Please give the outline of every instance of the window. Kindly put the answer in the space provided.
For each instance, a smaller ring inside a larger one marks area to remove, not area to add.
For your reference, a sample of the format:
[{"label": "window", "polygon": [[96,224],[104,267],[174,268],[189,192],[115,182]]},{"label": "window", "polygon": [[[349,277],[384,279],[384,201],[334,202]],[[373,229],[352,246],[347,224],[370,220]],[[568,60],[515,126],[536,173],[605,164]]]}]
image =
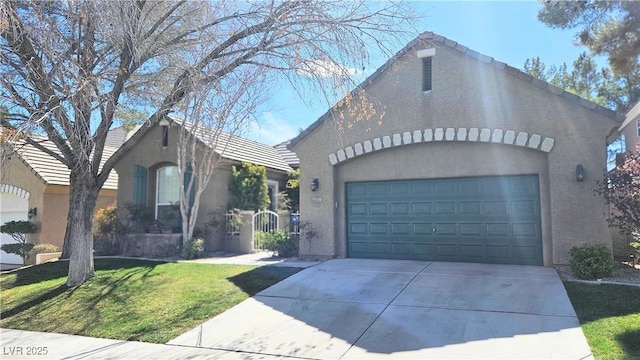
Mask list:
[{"label": "window", "polygon": [[637,136],[640,137],[640,120],[638,120],[637,123]]},{"label": "window", "polygon": [[171,205],[174,205],[178,203],[180,199],[179,195],[180,187],[180,179],[177,166],[166,166],[157,170],[156,187],[156,219],[161,219],[166,212],[171,211]]},{"label": "window", "polygon": [[422,58],[422,70],[423,74],[422,89],[424,91],[428,91],[432,89],[432,57],[424,57],[426,58]]},{"label": "window", "polygon": [[277,181],[267,180],[268,191],[268,195],[270,200],[269,210],[274,211],[278,210],[277,209],[277,199],[279,187],[279,185]]},{"label": "window", "polygon": [[162,126],[162,147],[165,148],[168,146],[168,142],[169,126]]},{"label": "window", "polygon": [[619,154],[624,154],[626,150],[625,136],[624,133],[621,133],[618,138],[611,143],[607,147],[607,171],[611,171],[616,168],[617,164],[617,159],[623,159]]}]

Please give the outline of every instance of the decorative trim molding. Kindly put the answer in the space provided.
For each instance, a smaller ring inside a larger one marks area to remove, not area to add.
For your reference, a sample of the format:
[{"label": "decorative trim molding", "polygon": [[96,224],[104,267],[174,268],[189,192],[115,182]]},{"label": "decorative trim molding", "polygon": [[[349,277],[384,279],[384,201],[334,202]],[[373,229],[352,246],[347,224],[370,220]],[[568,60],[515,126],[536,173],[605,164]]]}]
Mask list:
[{"label": "decorative trim molding", "polygon": [[373,152],[393,147],[403,146],[417,143],[440,142],[479,142],[492,143],[523,147],[548,153],[552,151],[556,139],[549,137],[545,137],[539,134],[531,134],[510,129],[506,130],[498,128],[491,129],[487,128],[429,128],[424,130],[417,130],[391,134],[378,137],[340,149],[334,153],[329,154],[328,158],[330,165],[335,165],[349,159]]},{"label": "decorative trim molding", "polygon": [[0,193],[4,193],[16,195],[27,200],[29,199],[30,195],[28,191],[18,187],[12,185],[6,184],[0,184]]}]

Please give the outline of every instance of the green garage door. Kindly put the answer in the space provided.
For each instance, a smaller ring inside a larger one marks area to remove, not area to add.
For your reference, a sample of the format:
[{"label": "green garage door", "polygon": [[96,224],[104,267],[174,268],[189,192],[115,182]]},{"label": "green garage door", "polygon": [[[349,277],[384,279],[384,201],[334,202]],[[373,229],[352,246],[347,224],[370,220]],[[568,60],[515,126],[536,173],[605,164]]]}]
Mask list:
[{"label": "green garage door", "polygon": [[443,179],[347,183],[347,230],[348,256],[358,258],[415,259],[421,260],[542,265],[540,209],[538,177],[534,176],[513,176]]}]

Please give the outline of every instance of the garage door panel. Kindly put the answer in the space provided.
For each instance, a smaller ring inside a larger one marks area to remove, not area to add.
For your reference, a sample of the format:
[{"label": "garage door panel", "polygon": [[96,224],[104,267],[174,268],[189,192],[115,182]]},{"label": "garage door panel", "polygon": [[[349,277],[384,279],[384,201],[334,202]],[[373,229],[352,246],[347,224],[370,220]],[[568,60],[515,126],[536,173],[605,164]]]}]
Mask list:
[{"label": "garage door panel", "polygon": [[506,237],[510,235],[509,230],[510,227],[508,223],[487,223],[486,225],[485,223],[486,235],[489,236],[502,236]]},{"label": "garage door panel", "polygon": [[508,205],[506,201],[488,201],[484,203],[485,205],[485,210],[484,214],[488,216],[503,216],[508,214]]},{"label": "garage door panel", "polygon": [[391,234],[394,235],[410,235],[411,224],[407,223],[392,223],[391,226]]},{"label": "garage door panel", "polygon": [[534,238],[538,237],[538,227],[536,223],[517,223],[512,225],[512,233],[514,237],[529,237]]},{"label": "garage door panel", "polygon": [[351,223],[349,226],[349,231],[350,235],[367,234],[367,224],[365,223]]},{"label": "garage door panel", "polygon": [[410,184],[406,183],[392,183],[390,186],[390,193],[392,196],[407,197],[411,194],[411,189]]},{"label": "garage door panel", "polygon": [[463,223],[461,224],[460,225],[460,235],[465,236],[482,236],[483,234],[482,232],[483,224],[477,223]]},{"label": "garage door panel", "polygon": [[354,203],[350,204],[349,203],[348,212],[349,216],[366,215],[367,213],[367,205],[365,204]]},{"label": "garage door panel", "polygon": [[459,204],[459,214],[461,215],[465,215],[476,216],[482,214],[482,202],[478,201],[468,202],[470,201],[460,201]]},{"label": "garage door panel", "polygon": [[388,233],[388,227],[387,223],[371,223],[370,226],[370,234],[375,235],[387,235]]},{"label": "garage door panel", "polygon": [[455,259],[458,257],[457,246],[456,244],[436,244],[436,254],[437,258],[442,259]]},{"label": "garage door panel", "polygon": [[370,184],[369,186],[369,190],[368,195],[372,197],[376,197],[376,196],[380,197],[384,197],[388,196],[388,184]]},{"label": "garage door panel", "polygon": [[538,182],[538,176],[495,177],[353,183],[347,184],[348,256],[383,258],[525,264],[542,265],[540,212]]},{"label": "garage door panel", "polygon": [[432,212],[432,203],[428,202],[414,202],[413,205],[413,214],[416,215],[422,215],[431,214]]},{"label": "garage door panel", "polygon": [[370,244],[370,252],[374,254],[378,254],[382,255],[389,254],[393,254],[391,250],[392,248],[390,243],[388,242],[375,242]]},{"label": "garage door panel", "polygon": [[388,203],[372,203],[370,204],[369,205],[369,214],[372,215],[388,215],[387,208]]},{"label": "garage door panel", "polygon": [[539,212],[535,202],[530,200],[528,201],[522,200],[517,201],[512,201],[512,212],[514,216],[522,216],[537,215]]},{"label": "garage door panel", "polygon": [[432,232],[432,225],[429,223],[413,223],[413,231],[414,235],[426,236],[430,236]]},{"label": "garage door panel", "polygon": [[456,224],[454,223],[438,223],[440,224],[436,224],[436,232],[438,236],[447,235],[456,235]]},{"label": "garage door panel", "polygon": [[477,194],[482,192],[482,181],[478,179],[466,179],[468,180],[463,180],[459,182],[459,189],[461,194],[466,195],[473,196]]},{"label": "garage door panel", "polygon": [[398,215],[403,216],[409,215],[409,208],[410,204],[407,202],[403,202],[405,203],[391,203],[390,211],[391,215],[398,216]]},{"label": "garage door panel", "polygon": [[393,243],[392,246],[392,253],[396,255],[401,255],[405,256],[414,254],[413,253],[413,246],[412,244],[408,242],[403,242],[405,243]]}]

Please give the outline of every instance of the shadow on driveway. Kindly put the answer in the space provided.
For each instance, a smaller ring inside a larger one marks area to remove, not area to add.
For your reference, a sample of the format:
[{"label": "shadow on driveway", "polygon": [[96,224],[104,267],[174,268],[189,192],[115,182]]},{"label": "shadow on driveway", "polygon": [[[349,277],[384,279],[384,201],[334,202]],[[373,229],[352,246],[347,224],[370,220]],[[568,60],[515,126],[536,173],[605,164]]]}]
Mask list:
[{"label": "shadow on driveway", "polygon": [[541,267],[382,260],[339,259],[326,262],[300,272],[271,287],[193,330],[173,340],[169,343],[282,356],[295,356],[320,359],[377,357],[392,354],[402,357],[480,357],[581,358],[591,355],[570,302],[555,270]]}]

